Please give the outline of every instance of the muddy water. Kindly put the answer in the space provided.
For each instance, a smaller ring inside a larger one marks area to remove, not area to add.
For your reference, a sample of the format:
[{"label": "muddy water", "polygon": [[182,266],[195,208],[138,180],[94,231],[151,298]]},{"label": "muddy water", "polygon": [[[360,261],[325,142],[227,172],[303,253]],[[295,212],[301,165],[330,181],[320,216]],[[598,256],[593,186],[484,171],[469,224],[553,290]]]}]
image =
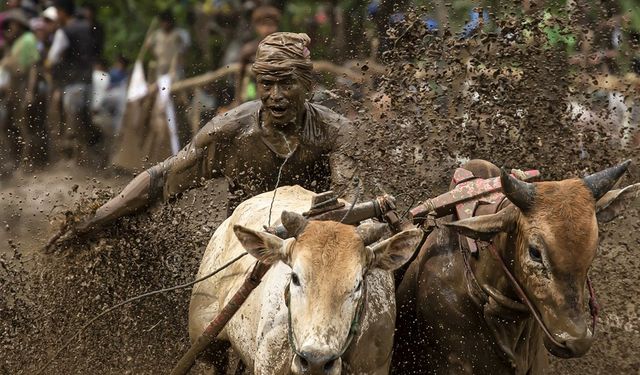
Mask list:
[{"label": "muddy water", "polygon": [[[588,91],[571,90],[568,83],[583,73],[565,68],[561,52],[544,48],[541,35],[534,30],[515,45],[512,38],[523,38],[520,25],[511,25],[511,35],[482,35],[470,42],[427,35],[409,19],[405,29],[398,28],[396,48],[383,57],[389,67],[376,103],[356,101],[345,94],[341,111],[357,113],[358,144],[353,149],[368,194],[394,193],[403,209],[419,199],[439,194],[447,188],[453,169],[467,158],[485,158],[503,167],[540,168],[545,179],[564,178],[597,170],[629,157],[635,162],[623,184],[639,182],[638,149],[619,147],[615,124],[580,124],[566,114],[569,100],[586,100]],[[192,281],[206,243],[225,213],[225,181],[217,180],[137,217],[121,220],[112,227],[87,241],[71,242],[49,255],[37,251],[51,233],[50,221],[80,204],[86,212],[120,189],[129,177],[59,166],[49,171],[16,179],[0,190],[0,294],[0,374],[32,374],[59,345],[96,313],[127,298],[151,290]],[[158,296],[127,306],[100,320],[57,358],[48,372],[55,374],[133,374],[166,373],[189,346],[186,330],[189,289]],[[638,206],[629,209],[625,216],[601,227],[601,246],[591,272],[601,305],[598,338],[592,350],[582,359],[552,361],[551,373],[570,374],[639,373],[640,334],[638,297],[640,293],[640,263],[636,254],[640,239]],[[469,81],[469,62],[479,75]]]}]

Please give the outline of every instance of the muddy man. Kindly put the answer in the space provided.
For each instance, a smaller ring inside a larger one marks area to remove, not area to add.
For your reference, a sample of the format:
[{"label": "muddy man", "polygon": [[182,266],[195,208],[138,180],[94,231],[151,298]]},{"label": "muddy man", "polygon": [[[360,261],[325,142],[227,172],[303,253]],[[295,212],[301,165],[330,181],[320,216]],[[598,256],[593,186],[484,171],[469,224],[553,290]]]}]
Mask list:
[{"label": "muddy man", "polygon": [[188,189],[202,185],[205,180],[225,176],[229,182],[231,196],[228,206],[230,211],[241,201],[257,194],[274,189],[281,169],[280,186],[297,184],[314,191],[326,191],[330,185],[346,186],[354,173],[354,163],[343,151],[354,131],[348,120],[325,107],[308,102],[313,85],[312,75],[313,67],[307,46],[310,40],[307,34],[280,32],[269,35],[259,44],[252,70],[256,77],[259,100],[248,102],[210,120],[180,152],[135,177],[120,193],[98,209],[95,214],[77,227],[74,232],[80,235],[98,229],[120,217],[137,212],[160,200],[166,200]]}]

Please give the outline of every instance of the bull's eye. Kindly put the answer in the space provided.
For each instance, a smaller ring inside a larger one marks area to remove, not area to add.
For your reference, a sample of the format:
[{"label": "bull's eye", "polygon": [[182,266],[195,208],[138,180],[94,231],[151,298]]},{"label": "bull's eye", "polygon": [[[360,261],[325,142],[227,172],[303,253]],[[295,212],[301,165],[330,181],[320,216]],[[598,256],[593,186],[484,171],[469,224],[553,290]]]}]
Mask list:
[{"label": "bull's eye", "polygon": [[532,245],[530,245],[529,248],[529,254],[531,259],[536,262],[541,263],[542,263],[541,253],[540,253],[539,249]]},{"label": "bull's eye", "polygon": [[291,273],[291,281],[294,286],[300,286],[300,283],[298,275],[295,273]]}]

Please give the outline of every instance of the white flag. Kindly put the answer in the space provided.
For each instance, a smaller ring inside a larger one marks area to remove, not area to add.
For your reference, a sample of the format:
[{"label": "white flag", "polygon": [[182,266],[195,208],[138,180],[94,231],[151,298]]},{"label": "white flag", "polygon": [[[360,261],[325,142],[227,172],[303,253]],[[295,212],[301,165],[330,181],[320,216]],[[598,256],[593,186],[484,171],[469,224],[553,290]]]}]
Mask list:
[{"label": "white flag", "polygon": [[144,74],[144,69],[141,61],[137,60],[135,63],[131,78],[129,84],[127,95],[127,100],[130,102],[135,101],[144,97],[148,94],[148,86]]}]

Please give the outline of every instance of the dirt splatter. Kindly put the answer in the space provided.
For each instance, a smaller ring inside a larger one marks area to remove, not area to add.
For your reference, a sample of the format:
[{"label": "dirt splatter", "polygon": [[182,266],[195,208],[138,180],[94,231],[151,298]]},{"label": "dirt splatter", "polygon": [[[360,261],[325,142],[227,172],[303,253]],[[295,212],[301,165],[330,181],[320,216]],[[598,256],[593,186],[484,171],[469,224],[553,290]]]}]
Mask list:
[{"label": "dirt splatter", "polygon": [[[389,32],[393,48],[383,56],[387,71],[381,81],[378,93],[361,96],[339,90],[338,111],[357,113],[355,123],[360,135],[352,149],[368,194],[393,193],[405,209],[417,201],[446,191],[453,169],[467,158],[486,158],[499,166],[540,169],[545,179],[559,179],[591,172],[631,157],[635,165],[622,183],[638,182],[639,149],[621,147],[621,130],[613,120],[586,121],[571,113],[572,103],[596,105],[590,88],[574,84],[587,73],[567,65],[563,47],[548,45],[541,19],[533,17],[524,23],[507,18],[494,33],[480,33],[470,39],[461,39],[456,35],[430,33],[419,21],[421,14],[409,14],[405,22]],[[90,171],[74,171],[73,178],[66,178],[67,168],[40,174],[36,180],[16,180],[0,192],[2,246],[0,253],[0,373],[32,374],[61,343],[93,316],[111,305],[142,292],[191,281],[208,239],[225,215],[225,181],[215,180],[145,214],[120,220],[108,229],[86,241],[69,242],[53,256],[38,252],[52,230],[49,221],[67,209],[94,207],[119,190],[128,178]],[[190,289],[150,298],[124,308],[99,321],[52,364],[50,373],[81,374],[87,373],[142,374],[168,371],[188,347],[187,312]],[[598,337],[592,351],[580,360],[552,360],[552,373],[638,373],[640,363],[634,354],[640,351],[639,308],[633,298],[640,294],[640,263],[634,253],[640,242],[637,206],[622,218],[602,227],[602,246],[591,271],[602,307]],[[568,25],[555,21],[559,30]]]}]

